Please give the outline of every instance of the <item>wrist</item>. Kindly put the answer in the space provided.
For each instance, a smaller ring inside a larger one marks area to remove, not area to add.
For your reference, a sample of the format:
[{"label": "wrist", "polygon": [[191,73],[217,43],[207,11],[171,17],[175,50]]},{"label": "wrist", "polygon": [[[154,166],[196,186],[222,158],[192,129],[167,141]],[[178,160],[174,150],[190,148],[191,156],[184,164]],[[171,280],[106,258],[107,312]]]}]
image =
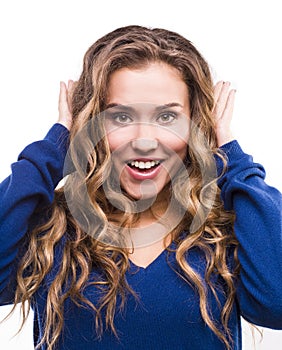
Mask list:
[{"label": "wrist", "polygon": [[226,131],[223,133],[219,133],[221,132],[217,131],[217,139],[218,147],[222,147],[222,146],[235,140],[235,138],[232,132],[230,131],[226,132]]},{"label": "wrist", "polygon": [[59,124],[63,126],[69,130],[67,131],[70,131],[71,125],[72,124],[66,121],[59,120],[58,119],[57,124]]}]

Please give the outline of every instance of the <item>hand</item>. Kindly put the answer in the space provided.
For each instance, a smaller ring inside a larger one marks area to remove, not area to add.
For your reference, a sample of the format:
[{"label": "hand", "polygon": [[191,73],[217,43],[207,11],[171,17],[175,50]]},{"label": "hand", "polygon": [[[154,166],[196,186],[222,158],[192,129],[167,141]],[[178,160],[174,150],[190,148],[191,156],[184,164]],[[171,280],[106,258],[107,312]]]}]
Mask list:
[{"label": "hand", "polygon": [[74,85],[74,81],[70,80],[69,79],[67,87],[64,82],[60,82],[60,90],[58,106],[59,114],[58,123],[62,124],[63,125],[69,130],[70,130],[72,123],[71,102],[71,95],[73,91]]},{"label": "hand", "polygon": [[219,147],[235,139],[231,130],[231,123],[233,112],[234,105],[235,95],[236,90],[230,88],[230,83],[221,81],[215,85],[214,90],[214,99],[215,103],[213,113],[215,119],[216,131],[218,146]]}]

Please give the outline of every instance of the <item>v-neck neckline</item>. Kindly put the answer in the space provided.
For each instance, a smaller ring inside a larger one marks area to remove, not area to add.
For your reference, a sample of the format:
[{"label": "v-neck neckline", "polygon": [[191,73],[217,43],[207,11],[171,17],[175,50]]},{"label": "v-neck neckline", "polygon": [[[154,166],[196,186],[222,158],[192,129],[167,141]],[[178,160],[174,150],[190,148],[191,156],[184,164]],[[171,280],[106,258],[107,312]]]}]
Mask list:
[{"label": "v-neck neckline", "polygon": [[167,250],[167,248],[165,248],[165,249],[161,251],[159,255],[158,255],[146,266],[145,267],[138,265],[135,263],[130,259],[129,258],[130,264],[131,266],[141,271],[147,271],[153,268],[153,266],[157,264],[158,262],[163,256]]},{"label": "v-neck neckline", "polygon": [[147,272],[151,270],[157,265],[159,264],[162,259],[166,257],[169,249],[175,249],[176,245],[175,241],[173,241],[157,255],[146,267],[140,266],[135,263],[130,259],[129,260],[130,266],[130,270],[134,269],[134,271],[141,272],[139,271],[146,272]]}]

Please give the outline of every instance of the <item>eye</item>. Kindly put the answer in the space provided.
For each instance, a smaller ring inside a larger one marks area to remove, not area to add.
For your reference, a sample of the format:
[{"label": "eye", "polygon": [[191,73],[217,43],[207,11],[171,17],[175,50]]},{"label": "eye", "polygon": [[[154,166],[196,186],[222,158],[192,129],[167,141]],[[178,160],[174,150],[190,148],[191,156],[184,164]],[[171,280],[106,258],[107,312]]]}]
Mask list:
[{"label": "eye", "polygon": [[116,115],[112,115],[112,119],[116,122],[120,124],[127,124],[131,122],[132,122],[132,118],[125,114],[114,114]]},{"label": "eye", "polygon": [[176,118],[176,114],[171,112],[166,112],[162,114],[156,119],[160,122],[164,124],[172,123]]}]

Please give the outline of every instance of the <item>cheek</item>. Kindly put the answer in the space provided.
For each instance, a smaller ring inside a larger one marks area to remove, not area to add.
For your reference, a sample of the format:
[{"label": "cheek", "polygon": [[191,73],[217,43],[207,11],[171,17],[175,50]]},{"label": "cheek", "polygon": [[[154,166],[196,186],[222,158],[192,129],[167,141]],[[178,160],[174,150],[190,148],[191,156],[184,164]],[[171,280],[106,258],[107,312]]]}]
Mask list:
[{"label": "cheek", "polygon": [[108,141],[109,146],[111,151],[115,151],[119,148],[123,146],[125,144],[129,142],[129,137],[128,139],[129,134],[125,132],[119,130],[117,131],[107,132],[106,136]]},{"label": "cheek", "polygon": [[107,140],[111,151],[114,151],[117,147],[117,138],[111,133],[112,134],[107,134]]},{"label": "cheek", "polygon": [[187,143],[182,141],[178,139],[178,142],[175,141],[174,143],[170,145],[168,141],[167,143],[167,147],[169,147],[173,153],[175,153],[182,159],[184,159],[186,155],[187,151]]},{"label": "cheek", "polygon": [[185,157],[187,150],[188,141],[189,137],[189,133],[188,131],[186,132],[181,133],[183,134],[177,133],[177,134],[169,132],[163,135],[161,139],[158,140],[165,146],[167,150],[173,153],[177,153],[182,159]]}]

